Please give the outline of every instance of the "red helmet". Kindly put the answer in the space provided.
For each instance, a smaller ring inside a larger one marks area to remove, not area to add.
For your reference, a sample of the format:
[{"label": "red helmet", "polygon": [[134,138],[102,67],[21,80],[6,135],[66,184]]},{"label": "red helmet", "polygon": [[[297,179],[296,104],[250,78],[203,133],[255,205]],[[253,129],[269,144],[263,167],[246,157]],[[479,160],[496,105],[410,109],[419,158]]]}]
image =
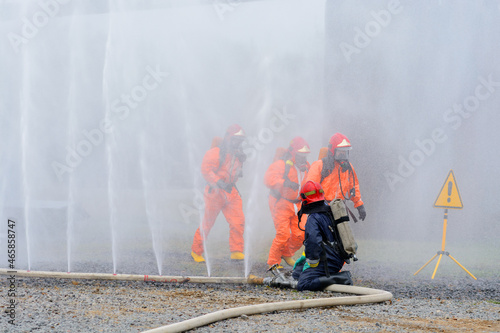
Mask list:
[{"label": "red helmet", "polygon": [[240,137],[243,139],[245,138],[245,134],[241,126],[237,124],[232,124],[234,125],[229,126],[226,132],[226,137]]},{"label": "red helmet", "polygon": [[292,139],[290,143],[289,150],[290,154],[292,155],[292,159],[295,160],[296,154],[299,153],[306,154],[310,153],[310,149],[309,145],[306,141],[306,140],[299,136],[297,136]]},{"label": "red helmet", "polygon": [[306,140],[299,136],[297,136],[292,139],[290,143],[290,151],[293,153],[310,153],[310,147]]},{"label": "red helmet", "polygon": [[300,192],[300,196],[302,199],[302,203],[307,205],[308,204],[319,201],[325,201],[324,192],[322,188],[322,187],[319,183],[312,181],[307,181],[302,188]]},{"label": "red helmet", "polygon": [[346,148],[350,149],[351,148],[351,144],[347,137],[344,135],[340,133],[336,133],[330,138],[329,142],[330,146],[330,150],[334,155],[336,147],[337,148]]},{"label": "red helmet", "polygon": [[230,126],[229,126],[226,132],[224,139],[224,145],[229,148],[229,149],[234,151],[240,149],[241,145],[245,139],[245,135],[244,131],[241,126],[237,125],[238,124],[234,124]]}]

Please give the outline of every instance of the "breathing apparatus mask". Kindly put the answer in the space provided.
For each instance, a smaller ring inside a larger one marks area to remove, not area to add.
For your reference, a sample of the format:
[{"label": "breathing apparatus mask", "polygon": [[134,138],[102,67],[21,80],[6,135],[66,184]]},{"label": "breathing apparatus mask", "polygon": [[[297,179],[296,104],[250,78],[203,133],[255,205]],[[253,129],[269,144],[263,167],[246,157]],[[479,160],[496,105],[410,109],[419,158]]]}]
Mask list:
[{"label": "breathing apparatus mask", "polygon": [[229,143],[229,147],[232,151],[236,151],[240,149],[245,138],[246,137],[238,136],[234,136],[230,138]]},{"label": "breathing apparatus mask", "polygon": [[229,151],[235,155],[242,163],[246,160],[246,154],[243,152],[242,145],[245,139],[245,137],[237,136],[233,136],[229,141],[228,145]]},{"label": "breathing apparatus mask", "polygon": [[352,147],[344,147],[340,148],[336,148],[335,151],[334,156],[334,160],[339,164],[342,169],[343,173],[344,172],[350,169],[349,156],[349,152],[351,148]]},{"label": "breathing apparatus mask", "polygon": [[307,170],[307,153],[302,153],[299,152],[295,153],[295,164],[299,170],[303,172]]}]

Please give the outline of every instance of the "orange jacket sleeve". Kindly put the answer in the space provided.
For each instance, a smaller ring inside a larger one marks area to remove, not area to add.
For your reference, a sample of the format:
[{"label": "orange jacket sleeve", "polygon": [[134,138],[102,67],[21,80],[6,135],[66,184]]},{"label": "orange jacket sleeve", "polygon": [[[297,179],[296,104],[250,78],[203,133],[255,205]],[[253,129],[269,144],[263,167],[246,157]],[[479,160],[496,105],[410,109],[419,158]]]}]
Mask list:
[{"label": "orange jacket sleeve", "polygon": [[215,147],[209,150],[208,150],[203,159],[201,167],[201,171],[204,178],[210,185],[215,185],[220,178],[216,173],[219,167],[219,152],[221,150],[217,147]]},{"label": "orange jacket sleeve", "polygon": [[284,182],[285,162],[282,160],[277,160],[270,165],[265,174],[264,183],[268,188],[278,190],[282,190]]}]

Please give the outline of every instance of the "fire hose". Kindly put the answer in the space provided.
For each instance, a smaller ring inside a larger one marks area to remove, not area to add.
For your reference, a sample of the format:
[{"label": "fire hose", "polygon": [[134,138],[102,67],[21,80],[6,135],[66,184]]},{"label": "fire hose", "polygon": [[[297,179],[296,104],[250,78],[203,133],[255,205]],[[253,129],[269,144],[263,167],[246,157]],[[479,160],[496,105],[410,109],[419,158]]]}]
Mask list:
[{"label": "fire hose", "polygon": [[[318,307],[326,307],[342,305],[350,305],[372,303],[378,303],[392,300],[392,293],[383,290],[361,287],[345,285],[333,285],[327,286],[324,290],[340,293],[356,294],[353,296],[348,296],[302,300],[267,303],[253,305],[221,310],[180,322],[160,327],[143,332],[146,333],[181,332],[210,324],[219,321],[244,315],[251,315],[275,311],[280,311],[311,308]],[[194,277],[172,276],[146,275],[120,274],[90,273],[74,273],[18,270],[14,271],[4,269],[0,269],[0,275],[13,275],[24,277],[55,278],[80,279],[91,279],[129,281],[145,281],[169,283],[207,283],[254,284],[264,284],[264,279],[251,276],[247,278],[231,277]]]}]

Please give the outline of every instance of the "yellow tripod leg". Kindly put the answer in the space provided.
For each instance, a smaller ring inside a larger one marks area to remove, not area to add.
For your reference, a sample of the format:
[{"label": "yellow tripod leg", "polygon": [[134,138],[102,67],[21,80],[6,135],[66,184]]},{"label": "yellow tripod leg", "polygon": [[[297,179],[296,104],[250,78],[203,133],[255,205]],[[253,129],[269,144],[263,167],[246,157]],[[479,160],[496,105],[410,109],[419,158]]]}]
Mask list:
[{"label": "yellow tripod leg", "polygon": [[449,257],[454,261],[466,272],[473,278],[476,280],[478,279],[463,266],[454,258],[450,255],[448,254]]},{"label": "yellow tripod leg", "polygon": [[443,227],[442,244],[442,248],[440,252],[438,252],[439,256],[435,269],[431,278],[432,279],[434,279],[436,273],[441,260],[443,254],[445,250],[446,236],[447,223],[447,219],[448,209],[445,209],[444,216]]},{"label": "yellow tripod leg", "polygon": [[421,267],[418,271],[414,273],[414,277],[416,275],[431,262],[437,255],[436,253],[430,260]]},{"label": "yellow tripod leg", "polygon": [[432,279],[434,279],[436,273],[442,257],[442,253],[440,253],[435,269],[431,278]]}]

